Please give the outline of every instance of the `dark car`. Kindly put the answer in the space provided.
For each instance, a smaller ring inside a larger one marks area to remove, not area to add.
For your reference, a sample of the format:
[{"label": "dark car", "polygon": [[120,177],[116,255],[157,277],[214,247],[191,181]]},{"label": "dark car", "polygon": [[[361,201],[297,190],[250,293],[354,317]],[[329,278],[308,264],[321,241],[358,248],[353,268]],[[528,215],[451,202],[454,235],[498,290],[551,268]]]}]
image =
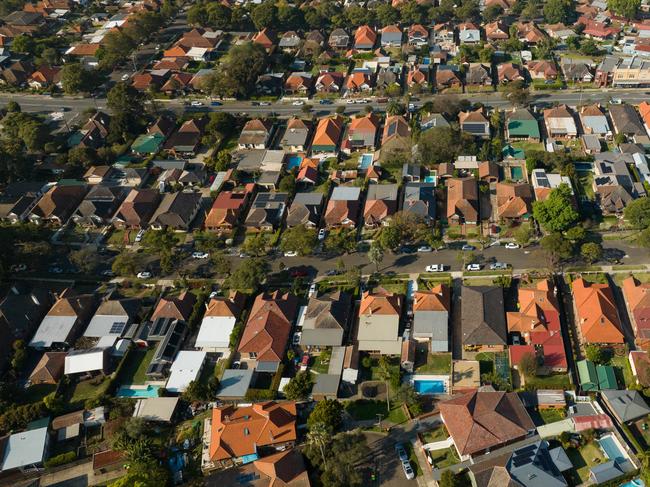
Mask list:
[{"label": "dark car", "polygon": [[221,106],[222,104],[221,102],[217,101],[213,101],[209,104],[212,106]]},{"label": "dark car", "polygon": [[334,103],[331,100],[327,99],[323,99],[319,101],[320,106],[321,105],[330,105]]}]

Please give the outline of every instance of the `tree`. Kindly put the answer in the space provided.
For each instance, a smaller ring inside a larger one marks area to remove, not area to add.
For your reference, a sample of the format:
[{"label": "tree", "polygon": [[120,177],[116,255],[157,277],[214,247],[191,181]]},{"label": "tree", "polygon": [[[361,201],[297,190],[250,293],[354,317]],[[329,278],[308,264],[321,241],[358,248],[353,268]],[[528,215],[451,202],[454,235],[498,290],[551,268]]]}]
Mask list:
[{"label": "tree", "polygon": [[82,271],[87,274],[93,273],[97,268],[100,263],[100,258],[96,248],[93,246],[85,246],[78,250],[69,252],[69,260]]},{"label": "tree", "polygon": [[63,89],[66,94],[75,94],[82,91],[89,91],[90,86],[90,76],[87,70],[82,67],[80,63],[71,63],[64,66],[61,71],[61,81]]},{"label": "tree", "polygon": [[[340,433],[330,439],[326,437],[321,441],[310,442],[305,452],[311,463],[321,471],[320,482],[324,487],[358,487],[362,485],[363,479],[359,466],[368,459],[370,451],[365,438],[360,430],[356,430],[350,433]],[[320,448],[324,444],[327,448]]]},{"label": "tree", "polygon": [[[216,387],[212,391],[208,385],[197,380],[192,380],[188,385],[186,389],[183,393],[183,398],[190,402],[194,402],[209,401],[215,397],[216,393]],[[215,385],[218,386],[218,383]]]},{"label": "tree", "polygon": [[547,0],[544,5],[543,10],[544,16],[547,23],[563,23],[568,24],[575,11],[574,10],[571,0]]},{"label": "tree", "polygon": [[342,420],[343,406],[339,401],[332,399],[327,399],[318,402],[308,417],[307,423],[309,428],[316,424],[322,424],[331,432],[336,432],[342,426]]},{"label": "tree", "polygon": [[564,231],[574,225],[579,220],[579,214],[575,208],[573,202],[572,190],[568,185],[563,183],[558,187],[552,190],[547,199],[543,201],[537,201],[533,203],[533,216],[540,224],[544,230],[558,232]]},{"label": "tree", "polygon": [[319,452],[320,452],[323,465],[326,469],[326,459],[324,451],[325,447],[331,442],[331,434],[327,427],[322,423],[315,423],[311,425],[307,434],[307,444],[312,447],[318,448]]},{"label": "tree", "polygon": [[390,250],[394,250],[398,248],[401,243],[402,236],[400,230],[395,226],[391,225],[382,229],[379,235],[378,240],[378,245],[383,249]]},{"label": "tree", "polygon": [[296,187],[296,183],[295,176],[290,173],[285,175],[284,175],[280,181],[279,186],[279,190],[283,192],[288,193],[291,197],[295,191]]},{"label": "tree", "polygon": [[516,105],[523,106],[527,105],[530,99],[530,93],[524,82],[519,80],[506,84],[503,90],[505,95],[512,103]]},{"label": "tree", "polygon": [[591,264],[601,259],[603,255],[603,249],[601,245],[595,242],[585,242],[580,248],[580,253],[584,260],[589,264]]},{"label": "tree", "polygon": [[491,4],[484,9],[483,14],[483,18],[485,22],[492,22],[500,17],[503,13],[503,9],[500,5],[496,4]]},{"label": "tree", "polygon": [[175,247],[179,244],[180,240],[176,233],[171,228],[167,227],[161,230],[147,231],[142,241],[142,245],[148,253],[159,254],[171,253]]},{"label": "tree", "polygon": [[391,100],[390,100],[386,108],[386,113],[389,115],[400,115],[405,113],[405,108],[403,104],[399,103],[400,102],[394,99],[393,99]]},{"label": "tree", "polygon": [[447,469],[442,472],[440,481],[439,482],[439,487],[460,487],[460,483],[458,479],[457,475],[454,474],[452,470]]},{"label": "tree", "polygon": [[382,3],[376,8],[375,13],[376,18],[379,24],[384,27],[398,22],[400,18],[400,13],[391,4],[387,3]]},{"label": "tree", "polygon": [[378,367],[378,378],[385,382],[386,392],[387,410],[390,411],[390,385],[394,380],[394,375],[395,373],[391,366],[389,359],[384,355],[382,355],[379,360]]},{"label": "tree", "polygon": [[553,268],[561,261],[572,257],[574,249],[573,244],[568,240],[564,238],[562,234],[558,232],[554,232],[542,238],[540,244]]},{"label": "tree", "polygon": [[308,228],[304,225],[300,225],[289,228],[283,232],[280,247],[282,251],[296,251],[300,256],[310,255],[313,251],[317,243],[317,237],[316,230]]},{"label": "tree", "polygon": [[607,5],[608,9],[616,14],[624,17],[627,19],[635,19],[641,6],[641,0],[608,0]]},{"label": "tree", "polygon": [[284,393],[287,399],[292,400],[304,400],[308,398],[312,388],[313,382],[312,383],[311,373],[302,371],[294,376],[284,388]]},{"label": "tree", "polygon": [[227,284],[229,288],[242,291],[256,291],[260,284],[266,276],[268,269],[268,263],[265,259],[257,258],[252,258],[250,259],[245,259],[227,279]]},{"label": "tree", "polygon": [[251,15],[251,19],[256,28],[259,30],[276,26],[278,22],[278,10],[275,4],[272,1],[268,0],[253,8]]},{"label": "tree", "polygon": [[645,229],[650,227],[650,198],[639,198],[629,203],[625,208],[624,216],[628,223],[635,229]]},{"label": "tree", "polygon": [[584,240],[587,236],[587,232],[585,228],[581,225],[577,225],[570,228],[565,232],[565,237],[570,240],[574,243],[578,243]]},{"label": "tree", "polygon": [[641,232],[638,236],[636,240],[636,243],[640,246],[646,248],[650,248],[650,228],[647,228]]},{"label": "tree", "polygon": [[145,111],[143,95],[130,85],[123,82],[119,82],[107,93],[107,106],[113,113],[109,127],[110,137],[113,141],[126,140],[133,138],[131,134],[138,133],[143,123],[143,119]]},{"label": "tree", "polygon": [[268,235],[262,232],[257,233],[257,234],[247,237],[243,244],[241,248],[246,253],[258,257],[260,257],[266,254],[268,243]]},{"label": "tree", "polygon": [[596,43],[593,39],[584,39],[580,45],[580,52],[587,56],[596,56],[600,54],[600,49]]},{"label": "tree", "polygon": [[135,275],[138,271],[140,263],[140,259],[137,254],[126,251],[122,251],[114,260],[111,267],[114,274],[120,276],[124,276]]},{"label": "tree", "polygon": [[521,358],[518,367],[519,371],[523,374],[524,377],[532,377],[536,375],[537,371],[537,359],[533,353],[525,353]]},{"label": "tree", "polygon": [[330,232],[325,242],[325,248],[328,252],[341,253],[351,253],[356,247],[356,235],[354,230],[349,230],[341,229],[343,230]]},{"label": "tree", "polygon": [[454,160],[462,153],[468,155],[477,155],[477,148],[473,137],[466,132],[462,132],[450,127],[435,127],[422,133],[418,145],[420,160],[425,164],[437,164]]},{"label": "tree", "polygon": [[521,226],[515,231],[514,235],[515,241],[519,244],[523,246],[527,245],[532,237],[532,229],[528,226]]},{"label": "tree", "polygon": [[376,268],[376,272],[379,272],[379,265],[383,260],[384,256],[382,248],[379,244],[373,242],[367,254],[369,261],[374,264]]},{"label": "tree", "polygon": [[398,388],[396,395],[396,399],[406,404],[413,415],[418,415],[422,413],[422,409],[421,398],[415,389],[412,385],[408,383],[404,383]]},{"label": "tree", "polygon": [[229,50],[224,60],[220,63],[219,67],[206,81],[205,90],[222,97],[248,97],[254,90],[257,79],[264,71],[267,65],[267,53],[260,44],[252,43],[246,43],[239,45],[233,45]]},{"label": "tree", "polygon": [[602,365],[606,365],[610,362],[612,354],[611,349],[597,345],[592,345],[585,346],[585,356],[587,360],[591,361],[596,364]]},{"label": "tree", "polygon": [[35,46],[35,42],[33,37],[27,34],[19,34],[13,39],[12,44],[12,51],[17,53],[26,54],[32,54],[34,50]]},{"label": "tree", "polygon": [[230,274],[231,270],[231,263],[227,256],[220,252],[216,252],[211,254],[210,259],[215,271],[216,276],[224,277]]}]

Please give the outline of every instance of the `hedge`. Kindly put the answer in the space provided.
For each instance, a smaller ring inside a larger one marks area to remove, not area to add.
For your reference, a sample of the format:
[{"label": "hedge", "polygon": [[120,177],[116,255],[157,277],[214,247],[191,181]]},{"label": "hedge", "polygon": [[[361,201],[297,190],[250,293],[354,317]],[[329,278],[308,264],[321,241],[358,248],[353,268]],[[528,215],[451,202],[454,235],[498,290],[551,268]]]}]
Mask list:
[{"label": "hedge", "polygon": [[73,450],[69,452],[65,453],[52,457],[44,462],[44,466],[47,468],[50,468],[69,463],[77,459],[77,454]]}]

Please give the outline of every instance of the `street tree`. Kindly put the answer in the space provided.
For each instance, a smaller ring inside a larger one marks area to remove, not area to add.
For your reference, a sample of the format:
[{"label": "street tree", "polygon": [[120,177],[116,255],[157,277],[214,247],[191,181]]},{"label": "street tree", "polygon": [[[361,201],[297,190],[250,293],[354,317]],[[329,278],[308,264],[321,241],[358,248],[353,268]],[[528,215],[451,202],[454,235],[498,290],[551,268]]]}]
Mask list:
[{"label": "street tree", "polygon": [[244,252],[251,255],[258,257],[264,256],[266,254],[269,241],[269,238],[267,234],[263,232],[258,233],[253,235],[248,236],[241,247]]},{"label": "street tree", "polygon": [[111,268],[114,274],[120,276],[134,276],[138,271],[141,261],[138,254],[123,250],[120,254],[119,253],[113,261]]},{"label": "street tree", "polygon": [[384,255],[383,251],[380,245],[374,242],[373,243],[367,253],[368,260],[375,265],[376,272],[379,272],[379,264],[383,261]]},{"label": "street tree", "polygon": [[540,224],[545,231],[560,232],[567,230],[579,220],[579,212],[574,208],[572,190],[568,185],[563,183],[558,187],[552,190],[547,199],[543,201],[537,201],[533,203],[533,216]]},{"label": "street tree", "polygon": [[61,71],[61,81],[63,89],[66,94],[75,94],[84,91],[88,91],[90,83],[91,74],[79,63],[69,63],[64,66]]},{"label": "street tree", "polygon": [[265,278],[268,271],[268,260],[260,258],[250,258],[244,260],[231,274],[226,281],[227,287],[237,290],[251,292],[257,290],[260,284]]},{"label": "street tree", "polygon": [[69,255],[69,260],[83,272],[86,274],[91,274],[96,270],[100,263],[100,257],[95,246],[89,246],[85,246],[78,250],[71,251]]},{"label": "street tree", "polygon": [[506,98],[515,105],[520,106],[525,106],[529,103],[530,99],[530,93],[528,89],[525,85],[523,81],[519,80],[507,84],[503,90]]},{"label": "street tree", "polygon": [[541,247],[546,256],[549,263],[550,267],[554,268],[561,262],[572,257],[573,256],[574,248],[573,244],[568,240],[559,232],[555,232],[543,237],[540,242]]},{"label": "street tree", "polygon": [[392,251],[398,248],[401,243],[402,236],[399,228],[392,225],[387,227],[382,228],[378,238],[378,245],[383,249]]},{"label": "street tree", "polygon": [[533,234],[532,229],[528,226],[520,226],[514,233],[515,240],[519,245],[524,246],[528,244]]},{"label": "street tree", "polygon": [[601,245],[595,242],[585,242],[580,248],[580,253],[583,259],[589,264],[596,262],[602,258],[603,254],[603,249]]},{"label": "street tree", "polygon": [[206,89],[213,94],[223,97],[247,97],[254,91],[257,78],[265,71],[267,64],[267,53],[261,45],[256,43],[246,43],[239,45],[233,45],[214,73],[206,79]]},{"label": "street tree", "polygon": [[641,0],[608,0],[607,3],[608,10],[612,11],[614,13],[627,19],[635,19],[638,13],[642,3]]},{"label": "street tree", "polygon": [[644,229],[650,227],[650,199],[646,198],[639,198],[629,203],[625,208],[624,213],[624,217],[631,226],[636,229]]}]

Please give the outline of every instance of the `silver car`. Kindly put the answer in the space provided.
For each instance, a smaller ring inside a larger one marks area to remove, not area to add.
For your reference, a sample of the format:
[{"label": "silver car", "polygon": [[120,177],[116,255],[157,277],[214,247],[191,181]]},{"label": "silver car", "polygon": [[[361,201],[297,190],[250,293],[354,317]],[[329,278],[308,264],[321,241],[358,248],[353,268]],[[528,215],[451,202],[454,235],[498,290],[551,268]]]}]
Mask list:
[{"label": "silver car", "polygon": [[404,471],[405,475],[408,480],[414,479],[415,478],[415,474],[413,470],[409,461],[403,461],[402,463],[402,467]]}]

